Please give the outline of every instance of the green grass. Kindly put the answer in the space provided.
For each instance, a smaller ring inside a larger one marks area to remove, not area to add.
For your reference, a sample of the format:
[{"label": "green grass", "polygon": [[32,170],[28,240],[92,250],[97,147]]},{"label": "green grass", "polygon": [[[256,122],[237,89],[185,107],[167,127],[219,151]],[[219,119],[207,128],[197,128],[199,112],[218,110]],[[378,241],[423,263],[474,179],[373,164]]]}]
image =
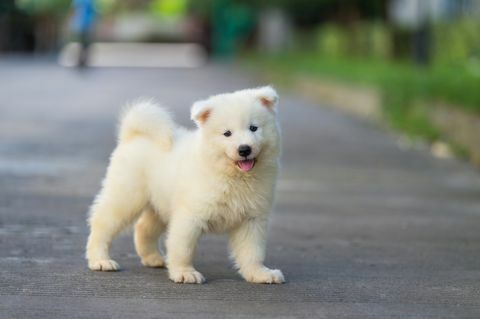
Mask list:
[{"label": "green grass", "polygon": [[273,73],[276,77],[288,80],[296,75],[305,75],[344,82],[354,85],[370,86],[378,89],[382,95],[382,109],[384,117],[392,127],[414,137],[421,137],[427,140],[431,141],[439,138],[440,134],[429,121],[427,116],[428,106],[438,102],[442,102],[480,114],[480,73],[471,72],[471,68],[464,66],[440,66],[420,68],[409,63],[377,61],[356,59],[325,58],[314,54],[299,53],[273,56],[259,55],[248,55],[246,60],[258,69]]}]

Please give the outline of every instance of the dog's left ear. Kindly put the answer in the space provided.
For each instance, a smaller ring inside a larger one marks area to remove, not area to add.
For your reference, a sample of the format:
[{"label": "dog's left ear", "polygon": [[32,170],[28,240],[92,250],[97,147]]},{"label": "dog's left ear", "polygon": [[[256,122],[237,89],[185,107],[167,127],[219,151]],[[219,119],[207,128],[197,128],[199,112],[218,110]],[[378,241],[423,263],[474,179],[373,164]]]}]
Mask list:
[{"label": "dog's left ear", "polygon": [[270,86],[266,86],[257,89],[256,95],[258,99],[262,106],[266,107],[269,111],[276,112],[276,110],[278,103],[279,98],[277,92]]},{"label": "dog's left ear", "polygon": [[204,100],[202,101],[198,101],[193,104],[191,108],[191,118],[199,127],[207,121],[209,117],[211,112],[211,108],[209,105],[208,100]]}]

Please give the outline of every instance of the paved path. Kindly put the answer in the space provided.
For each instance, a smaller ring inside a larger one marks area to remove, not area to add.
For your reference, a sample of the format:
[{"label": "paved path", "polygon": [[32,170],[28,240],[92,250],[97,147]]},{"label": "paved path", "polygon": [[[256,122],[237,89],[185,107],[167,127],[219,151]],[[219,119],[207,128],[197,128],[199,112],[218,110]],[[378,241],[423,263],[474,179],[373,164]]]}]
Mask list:
[{"label": "paved path", "polygon": [[109,155],[115,143],[115,118],[123,102],[138,96],[154,96],[172,107],[178,121],[189,125],[188,110],[193,100],[212,94],[254,85],[251,79],[232,69],[213,67],[192,70],[99,69],[79,73],[43,62],[0,61],[0,318],[480,318],[480,173],[464,163],[433,159],[426,151],[400,149],[392,136],[366,124],[321,108],[292,95],[282,94],[281,110],[284,138],[283,171],[269,239],[268,265],[282,268],[289,282],[280,286],[246,284],[232,270],[227,257],[226,237],[210,235],[200,242],[196,264],[209,280],[206,285],[177,285],[170,282],[165,271],[143,268],[134,252],[131,233],[121,236],[113,245],[113,256],[125,269],[118,273],[89,272],[83,258],[87,229],[85,222],[87,208],[98,189]]}]

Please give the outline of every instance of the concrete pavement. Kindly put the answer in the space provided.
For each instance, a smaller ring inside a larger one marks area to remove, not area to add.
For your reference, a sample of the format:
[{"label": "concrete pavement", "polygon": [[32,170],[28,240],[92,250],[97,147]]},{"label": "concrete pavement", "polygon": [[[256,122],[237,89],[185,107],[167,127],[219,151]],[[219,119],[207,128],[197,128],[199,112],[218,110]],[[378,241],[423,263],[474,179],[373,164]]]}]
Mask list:
[{"label": "concrete pavement", "polygon": [[123,103],[139,96],[153,96],[171,106],[178,121],[191,127],[187,110],[194,100],[212,94],[256,85],[250,77],[236,69],[214,66],[197,69],[95,69],[79,73],[42,61],[0,60],[0,318],[480,318],[480,176],[479,171],[459,161],[434,159],[424,150],[401,150],[392,135],[367,124],[319,107],[296,96],[281,92],[280,113],[284,139],[283,170],[270,232],[267,264],[283,270],[288,282],[280,286],[246,284],[230,267],[224,236],[207,236],[200,243],[195,263],[209,281],[204,285],[177,285],[169,281],[165,270],[149,269],[141,265],[134,251],[131,232],[114,241],[112,255],[124,269],[117,273],[90,272],[83,257],[87,232],[86,211],[99,187],[110,153],[115,144],[115,127],[117,114]]}]

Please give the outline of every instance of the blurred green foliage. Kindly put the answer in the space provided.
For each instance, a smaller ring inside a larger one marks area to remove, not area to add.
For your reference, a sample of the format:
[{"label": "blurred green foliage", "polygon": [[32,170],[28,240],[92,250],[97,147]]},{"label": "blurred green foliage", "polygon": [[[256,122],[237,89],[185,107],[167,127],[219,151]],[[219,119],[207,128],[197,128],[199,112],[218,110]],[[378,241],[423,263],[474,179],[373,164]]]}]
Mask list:
[{"label": "blurred green foliage", "polygon": [[71,2],[70,0],[16,0],[15,5],[20,9],[30,14],[64,14],[70,8]]},{"label": "blurred green foliage", "polygon": [[3,14],[8,13],[6,14],[13,12],[15,9],[15,5],[14,1],[10,0],[11,1],[0,1],[0,15]]},{"label": "blurred green foliage", "polygon": [[472,60],[480,60],[480,22],[478,19],[468,18],[463,18],[451,23],[440,23],[434,26],[434,62],[438,64],[462,64],[472,62]]},{"label": "blurred green foliage", "polygon": [[219,58],[229,58],[234,56],[235,52],[239,51],[248,40],[255,26],[257,16],[255,8],[252,5],[252,1],[248,0],[244,1],[232,0],[198,0],[196,1],[190,1],[188,8],[193,15],[200,18],[208,25],[210,41],[209,43],[212,54]]},{"label": "blurred green foliage", "polygon": [[383,24],[378,22],[358,22],[348,27],[342,27],[336,24],[326,24],[319,28],[316,34],[316,46],[317,50],[322,56],[333,57],[346,57],[350,56],[357,57],[363,57],[381,59],[388,59],[391,55],[391,37],[389,29]]},{"label": "blurred green foliage", "polygon": [[344,30],[340,27],[335,24],[326,24],[319,29],[317,35],[316,39],[317,47],[318,52],[323,55],[329,57],[340,57],[348,55],[348,37]]},{"label": "blurred green foliage", "polygon": [[329,79],[354,85],[370,86],[376,88],[381,92],[383,112],[384,117],[392,127],[412,136],[420,136],[428,140],[436,140],[440,133],[431,125],[426,115],[429,107],[432,103],[441,101],[480,114],[480,77],[470,72],[469,68],[450,65],[433,65],[428,68],[419,68],[408,62],[394,62],[375,59],[360,58],[330,57],[322,56],[317,53],[290,53],[276,56],[256,55],[250,56],[249,60],[259,69],[269,73],[274,73],[275,79],[289,79],[293,81],[299,75],[317,76],[322,79]]},{"label": "blurred green foliage", "polygon": [[117,1],[115,0],[96,0],[95,2],[95,6],[97,10],[100,14],[108,14],[114,11],[115,7],[116,9]]},{"label": "blurred green foliage", "polygon": [[236,2],[258,9],[262,7],[272,7],[284,9],[292,18],[295,25],[305,27],[318,25],[319,22],[325,22],[329,21],[333,18],[348,14],[358,15],[367,19],[381,16],[384,14],[387,1],[383,0],[349,0],[345,1],[331,0],[236,0]]},{"label": "blurred green foliage", "polygon": [[480,21],[470,18],[461,19],[442,23],[432,26],[432,63],[426,67],[417,67],[406,57],[402,60],[394,59],[393,48],[394,29],[381,23],[372,21],[356,21],[347,25],[327,23],[320,26],[312,38],[315,44],[313,50],[308,51],[301,48],[297,51],[276,56],[254,56],[253,61],[258,67],[270,73],[274,70],[280,80],[294,79],[296,75],[306,75],[358,85],[365,85],[378,89],[382,96],[382,109],[384,117],[392,127],[411,136],[419,136],[431,141],[439,139],[439,133],[430,122],[428,114],[432,106],[440,102],[480,114]]},{"label": "blurred green foliage", "polygon": [[[372,60],[387,61],[393,59],[393,39],[394,35],[393,28],[382,23],[373,21],[359,21],[347,26],[330,23],[324,24],[318,28],[314,39],[316,51],[321,57],[334,58],[364,58]],[[462,73],[471,73],[472,78],[480,77],[480,20],[471,18],[464,18],[448,22],[438,23],[432,26],[432,43],[431,51],[432,63],[437,70],[448,66],[460,68]],[[458,81],[449,81],[450,92]],[[401,42],[408,42],[410,38],[406,37]],[[403,57],[408,61],[408,55]],[[453,73],[454,78],[459,78]]]},{"label": "blurred green foliage", "polygon": [[176,18],[180,17],[184,15],[186,11],[188,3],[188,0],[154,0],[150,2],[149,11],[155,15],[164,18]]}]

